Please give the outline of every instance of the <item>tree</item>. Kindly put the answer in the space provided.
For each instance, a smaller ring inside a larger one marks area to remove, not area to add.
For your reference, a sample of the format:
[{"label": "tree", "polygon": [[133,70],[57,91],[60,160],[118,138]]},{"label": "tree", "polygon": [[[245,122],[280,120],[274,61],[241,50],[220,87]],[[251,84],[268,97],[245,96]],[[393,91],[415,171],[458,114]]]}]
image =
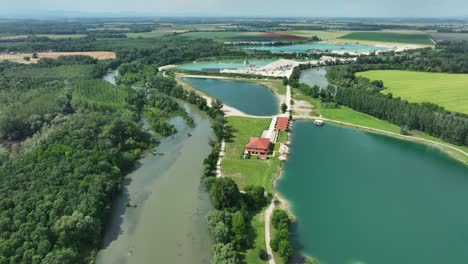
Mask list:
[{"label": "tree", "polygon": [[282,82],[284,83],[282,84],[286,86],[287,84],[288,86],[289,81],[287,77],[283,77]]},{"label": "tree", "polygon": [[278,251],[279,256],[286,262],[287,262],[292,255],[293,253],[293,249],[291,244],[289,240],[287,239],[285,239],[280,241]]},{"label": "tree", "polygon": [[281,109],[282,113],[285,113],[288,108],[286,104],[284,103],[281,104]]},{"label": "tree", "polygon": [[290,219],[286,211],[285,211],[281,209],[275,209],[273,212],[271,221],[274,228],[279,229],[286,227],[287,228],[290,222]]},{"label": "tree", "polygon": [[246,246],[247,238],[247,224],[244,217],[240,211],[236,211],[232,216],[232,228],[233,240],[233,244],[236,248],[240,250]]},{"label": "tree", "polygon": [[23,59],[28,62],[29,61],[32,59],[28,56],[25,56]]},{"label": "tree", "polygon": [[267,198],[265,196],[265,189],[261,186],[247,186],[245,189],[245,200],[249,208],[254,210],[258,210],[265,206],[267,202]]},{"label": "tree", "polygon": [[212,249],[213,253],[213,257],[211,263],[212,264],[236,264],[241,263],[240,257],[234,248],[235,247],[231,244],[215,244]]},{"label": "tree", "polygon": [[230,233],[229,228],[226,224],[222,222],[218,222],[212,231],[212,233],[216,242],[222,243],[224,244],[229,242],[230,240]]},{"label": "tree", "polygon": [[215,180],[212,184],[210,190],[210,195],[212,199],[214,207],[219,210],[221,210],[233,208],[237,208],[239,204],[240,198],[240,193],[237,185],[231,178],[223,177]]},{"label": "tree", "polygon": [[34,52],[32,55],[32,58],[37,59],[38,57],[38,53]]}]

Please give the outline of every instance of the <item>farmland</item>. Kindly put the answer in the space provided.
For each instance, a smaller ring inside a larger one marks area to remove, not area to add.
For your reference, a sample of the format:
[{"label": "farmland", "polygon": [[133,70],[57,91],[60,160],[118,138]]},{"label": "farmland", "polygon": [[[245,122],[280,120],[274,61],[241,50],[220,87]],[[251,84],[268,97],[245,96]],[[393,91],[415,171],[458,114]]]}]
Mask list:
[{"label": "farmland", "polygon": [[219,42],[227,42],[250,41],[258,42],[285,41],[302,41],[306,39],[300,36],[296,36],[289,34],[281,34],[258,32],[237,32],[215,31],[208,31],[206,32],[193,32],[185,33],[175,36],[177,38],[192,38],[190,39],[205,38],[212,39]]},{"label": "farmland", "polygon": [[391,93],[395,96],[399,96],[411,102],[431,102],[439,105],[449,110],[468,114],[468,104],[464,103],[468,101],[468,74],[427,73],[423,72],[400,71],[394,70],[386,71],[371,71],[358,73],[357,75],[368,78],[372,80],[382,80],[386,88],[383,92],[387,94]]},{"label": "farmland", "polygon": [[414,44],[425,45],[431,45],[432,43],[431,39],[427,34],[417,33],[411,33],[383,32],[353,32],[337,38],[341,40],[369,41],[373,42],[394,43]]},{"label": "farmland", "polygon": [[[55,59],[61,56],[75,56],[80,55],[89,56],[99,60],[104,60],[115,59],[117,55],[113,52],[101,51],[94,51],[90,52],[47,52],[37,53],[37,58],[33,58],[33,53],[27,53],[5,54],[0,54],[0,60],[8,60],[28,64],[34,64],[38,62],[42,58],[48,58]],[[28,61],[24,60],[25,57],[29,57],[31,59]]]}]

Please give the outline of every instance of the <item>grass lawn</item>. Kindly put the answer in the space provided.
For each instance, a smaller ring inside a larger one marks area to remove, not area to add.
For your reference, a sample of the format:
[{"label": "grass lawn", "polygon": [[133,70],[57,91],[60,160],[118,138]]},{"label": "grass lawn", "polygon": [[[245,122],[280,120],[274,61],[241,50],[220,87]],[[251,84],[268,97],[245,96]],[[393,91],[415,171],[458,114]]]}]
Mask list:
[{"label": "grass lawn", "polygon": [[232,142],[226,142],[226,152],[222,162],[222,170],[223,176],[231,177],[235,180],[241,190],[250,185],[259,186],[263,186],[267,192],[272,193],[272,180],[279,172],[281,162],[276,157],[265,160],[259,160],[254,157],[250,159],[243,159],[242,156],[245,146],[248,142],[251,136],[261,136],[262,131],[268,128],[268,127],[272,119],[263,118],[231,117],[227,117],[228,125],[232,126],[234,130],[234,137]]},{"label": "grass lawn", "polygon": [[266,251],[265,233],[264,210],[256,215],[252,218],[251,225],[255,234],[255,238],[253,248],[248,250],[245,255],[245,259],[246,263],[251,264],[255,264],[268,263],[268,261],[264,261],[260,259],[259,254],[260,250],[262,249]]},{"label": "grass lawn", "polygon": [[430,38],[427,34],[408,34],[404,33],[384,32],[353,32],[337,38],[340,39],[356,40],[369,41],[381,42],[398,43],[418,44],[425,45],[429,45],[433,44]]},{"label": "grass lawn", "polygon": [[399,133],[401,128],[389,122],[375,118],[371,116],[351,109],[347,107],[343,106],[337,109],[333,108],[327,108],[322,106],[321,102],[317,99],[304,95],[297,89],[293,89],[293,99],[300,100],[304,100],[308,102],[314,106],[314,110],[311,114],[317,116],[321,115],[325,118],[333,119],[339,121],[353,123],[359,125],[380,129],[392,132]]},{"label": "grass lawn", "polygon": [[412,102],[431,102],[444,107],[449,110],[468,114],[468,74],[427,73],[425,72],[400,71],[396,70],[384,70],[380,71],[370,71],[357,73],[357,76],[362,76],[374,80],[382,80],[386,88],[382,93],[391,93],[395,96],[398,96]]}]

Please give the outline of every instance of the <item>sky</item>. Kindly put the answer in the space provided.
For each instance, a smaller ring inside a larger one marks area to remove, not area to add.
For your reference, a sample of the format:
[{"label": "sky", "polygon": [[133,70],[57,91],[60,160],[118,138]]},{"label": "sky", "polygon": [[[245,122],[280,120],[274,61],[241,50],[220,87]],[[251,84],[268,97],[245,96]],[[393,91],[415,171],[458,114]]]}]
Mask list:
[{"label": "sky", "polygon": [[331,0],[208,0],[0,0],[1,8],[0,13],[4,15],[23,14],[33,14],[37,15],[65,11],[72,13],[87,13],[142,14],[166,16],[248,16],[271,17],[468,17],[468,0],[462,0]]}]

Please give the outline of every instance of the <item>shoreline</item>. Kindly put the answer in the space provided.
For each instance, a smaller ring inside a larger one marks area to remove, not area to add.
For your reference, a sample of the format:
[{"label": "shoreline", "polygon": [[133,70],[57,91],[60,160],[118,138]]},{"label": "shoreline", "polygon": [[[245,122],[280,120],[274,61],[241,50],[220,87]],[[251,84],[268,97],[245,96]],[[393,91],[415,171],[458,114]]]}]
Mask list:
[{"label": "shoreline", "polygon": [[313,116],[309,117],[301,117],[296,120],[310,121],[311,120],[320,119],[339,125],[366,132],[388,136],[399,139],[413,142],[437,148],[453,159],[463,164],[468,166],[468,161],[462,160],[457,156],[447,150],[447,148],[457,152],[468,157],[468,153],[456,147],[449,145],[449,143],[443,143],[420,137],[412,136],[406,136],[396,133],[380,129],[373,128],[351,123],[326,118],[322,117],[316,117]]}]

